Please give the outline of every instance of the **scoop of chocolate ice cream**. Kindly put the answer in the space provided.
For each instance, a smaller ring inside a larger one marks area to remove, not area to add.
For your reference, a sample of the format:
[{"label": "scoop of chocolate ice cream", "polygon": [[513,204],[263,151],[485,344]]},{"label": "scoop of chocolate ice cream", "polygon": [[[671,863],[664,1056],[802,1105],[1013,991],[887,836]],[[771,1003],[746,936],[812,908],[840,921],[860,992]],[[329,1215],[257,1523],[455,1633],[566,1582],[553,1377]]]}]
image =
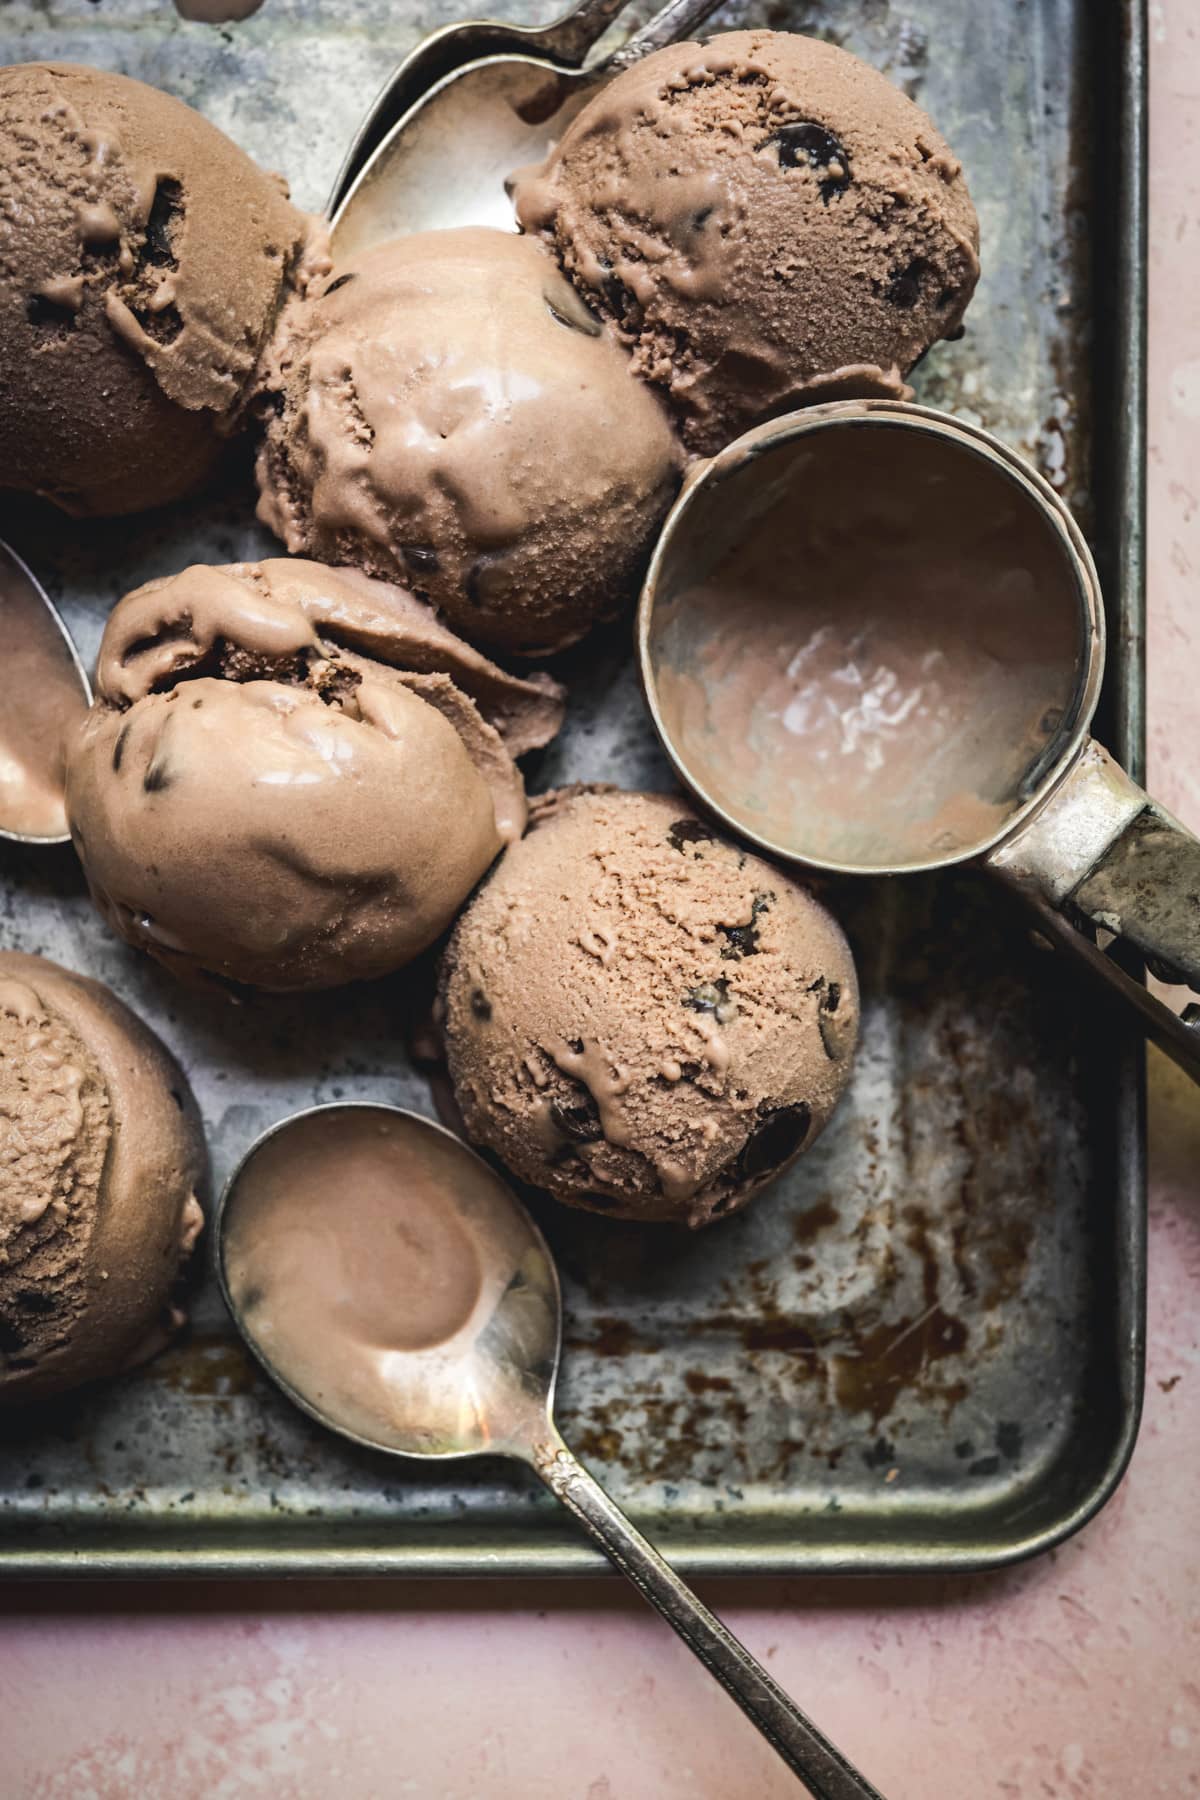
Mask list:
[{"label": "scoop of chocolate ice cream", "polygon": [[198,1118],[184,1075],[156,1037],[108,989],[35,956],[0,952],[0,1405],[45,1398],[81,1383],[113,1374],[160,1348],[178,1318],[169,1305],[173,1283],[204,1222],[197,1194],[206,1163]]},{"label": "scoop of chocolate ice cream", "polygon": [[470,1138],[495,1153],[517,1176],[572,1205],[634,1219],[683,1220],[696,1227],[734,1210],[817,1138],[846,1084],[857,1036],[858,994],[852,957],[837,923],[807,891],[775,868],[720,838],[677,798],[597,789],[564,791],[535,802],[530,832],[507,856],[461,918],[445,953],[442,981],[445,1044],[454,1094]]},{"label": "scoop of chocolate ice cream", "polygon": [[284,291],[323,266],[323,229],[289,205],[286,189],[194,110],[163,92],[121,76],[75,65],[30,63],[0,69],[0,486],[41,493],[75,515],[125,514],[172,500],[196,485],[215,462],[221,435],[232,427]]},{"label": "scoop of chocolate ice cream", "polygon": [[465,229],[416,235],[362,254],[285,311],[265,368],[266,435],[258,466],[261,518],[290,549],[396,578],[428,598],[469,639],[524,656],[560,650],[633,597],[652,539],[677,487],[681,456],[660,403],[631,376],[627,358],[590,315],[539,244],[495,230]]},{"label": "scoop of chocolate ice cream", "polygon": [[934,341],[957,330],[978,278],[978,225],[960,165],[925,114],[877,71],[842,49],[802,36],[758,29],[664,48],[618,76],[580,112],[542,168],[524,173],[515,192],[521,225],[547,240],[587,303],[618,330],[642,376],[669,395],[688,446],[707,455],[754,422],[809,400],[903,392],[903,377]]},{"label": "scoop of chocolate ice cream", "polygon": [[513,758],[553,737],[562,719],[562,690],[546,677],[513,678],[456,638],[413,595],[353,571],[283,560],[216,568],[197,566],[126,596],[111,616],[101,647],[93,710],[68,746],[66,813],[96,904],[116,931],[182,974],[201,969],[233,981],[277,989],[325,987],[394,970],[434,942],[505,843],[520,836],[526,817],[523,781]]}]

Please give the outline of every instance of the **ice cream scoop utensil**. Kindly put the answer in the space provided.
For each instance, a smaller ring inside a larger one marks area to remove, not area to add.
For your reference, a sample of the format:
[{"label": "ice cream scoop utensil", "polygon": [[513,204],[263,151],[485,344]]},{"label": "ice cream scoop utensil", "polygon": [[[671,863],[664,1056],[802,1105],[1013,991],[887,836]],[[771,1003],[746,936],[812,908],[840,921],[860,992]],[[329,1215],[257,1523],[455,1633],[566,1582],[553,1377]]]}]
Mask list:
[{"label": "ice cream scoop utensil", "polygon": [[566,1447],[552,1419],[561,1340],[561,1299],[555,1263],[535,1223],[493,1169],[445,1129],[413,1113],[387,1106],[344,1104],[308,1109],[260,1137],[233,1173],[221,1199],[217,1227],[219,1276],[233,1319],[263,1368],[293,1401],[323,1425],[357,1443],[401,1457],[445,1461],[484,1453],[527,1463],[617,1568],[665,1618],[819,1800],[878,1800],[877,1794],[638,1532]]},{"label": "ice cream scoop utensil", "polygon": [[1140,788],[1090,735],[1104,669],[1104,616],[1097,570],[1082,532],[1061,498],[1025,460],[985,431],[947,415],[893,401],[838,402],[790,414],[750,431],[693,472],[663,529],[639,600],[638,645],[645,690],[658,733],[682,780],[730,829],[781,859],[833,873],[891,875],[974,860],[1021,893],[1036,911],[1041,933],[1088,966],[1188,1073],[1200,1080],[1200,1004],[1176,1013],[1132,975],[1120,950],[1142,957],[1160,979],[1200,992],[1200,843]]},{"label": "ice cream scoop utensil", "polygon": [[555,25],[536,29],[485,22],[454,26],[432,34],[401,65],[368,116],[343,165],[329,202],[336,260],[405,233],[471,224],[513,228],[513,215],[504,182],[520,165],[539,160],[598,81],[670,42],[686,37],[714,10],[719,0],[673,0],[607,58],[584,67],[584,58],[622,7],[611,0],[589,0]]},{"label": "ice cream scoop utensil", "polygon": [[64,736],[83,717],[92,701],[89,682],[73,642],[59,614],[25,562],[0,541],[0,838],[20,843],[51,845],[70,841],[62,801]]}]

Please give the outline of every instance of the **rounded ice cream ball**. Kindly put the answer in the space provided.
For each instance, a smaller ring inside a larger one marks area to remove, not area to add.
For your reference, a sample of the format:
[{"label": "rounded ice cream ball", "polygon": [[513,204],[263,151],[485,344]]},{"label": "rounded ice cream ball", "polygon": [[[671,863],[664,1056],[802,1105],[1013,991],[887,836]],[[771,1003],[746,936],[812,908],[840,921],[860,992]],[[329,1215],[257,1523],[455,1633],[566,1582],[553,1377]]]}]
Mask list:
[{"label": "rounded ice cream ball", "polygon": [[633,598],[656,530],[678,486],[681,455],[661,404],[631,375],[628,358],[602,330],[539,244],[514,235],[481,228],[420,234],[364,253],[286,311],[269,356],[265,381],[266,431],[258,467],[261,519],[293,550],[401,580],[428,599],[470,640],[526,656],[561,650]]},{"label": "rounded ice cream ball", "polygon": [[562,719],[562,691],[545,676],[519,681],[458,640],[413,595],[350,570],[279,560],[217,568],[198,566],[135,591],[114,609],[101,644],[93,709],[68,745],[66,804],[72,837],[100,911],[119,934],[183,975],[196,972],[271,989],[321,988],[398,969],[439,937],[505,843],[519,836],[525,822],[524,787],[514,757],[551,739]]},{"label": "rounded ice cream ball", "polygon": [[216,127],[172,96],[122,76],[74,65],[34,63],[0,69],[0,486],[39,493],[76,516],[130,513],[174,499],[200,483],[215,462],[223,435],[233,427],[284,289],[323,266],[323,228],[293,208],[279,179],[262,171]]},{"label": "rounded ice cream ball", "polygon": [[510,852],[461,918],[444,954],[441,997],[449,1075],[467,1133],[519,1177],[571,1205],[631,1219],[678,1220],[697,1227],[736,1209],[815,1140],[846,1085],[857,1035],[858,993],[852,956],[839,926],[811,894],[777,869],[720,838],[676,797],[578,788],[536,800],[529,834]]},{"label": "rounded ice cream ball", "polygon": [[198,1116],[184,1076],[161,1042],[109,989],[38,957],[0,952],[0,1405],[45,1399],[85,1382],[113,1375],[160,1349],[182,1317],[171,1305],[173,1284],[204,1223],[197,1192],[205,1177],[205,1154]]},{"label": "rounded ice cream ball", "polygon": [[814,399],[904,392],[903,377],[933,342],[956,332],[978,279],[978,223],[959,163],[926,115],[883,76],[848,52],[800,35],[748,30],[664,48],[617,77],[580,112],[544,165],[519,179],[516,196],[521,225],[545,238],[589,305],[612,324],[632,351],[637,372],[670,397],[688,447],[709,455],[742,430],[773,414]]}]

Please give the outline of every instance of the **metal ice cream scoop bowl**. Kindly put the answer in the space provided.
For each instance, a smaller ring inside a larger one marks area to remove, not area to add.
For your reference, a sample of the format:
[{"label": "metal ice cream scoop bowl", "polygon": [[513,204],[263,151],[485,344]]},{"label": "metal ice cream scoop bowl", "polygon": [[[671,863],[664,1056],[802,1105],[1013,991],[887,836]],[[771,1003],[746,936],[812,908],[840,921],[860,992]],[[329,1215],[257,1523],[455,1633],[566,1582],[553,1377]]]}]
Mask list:
[{"label": "metal ice cream scoop bowl", "polygon": [[642,1536],[568,1449],[552,1419],[561,1343],[561,1296],[553,1257],[532,1219],[493,1169],[444,1128],[410,1112],[386,1106],[343,1104],[309,1109],[265,1134],[250,1150],[225,1186],[216,1226],[220,1281],[234,1321],[267,1374],[316,1421],[353,1441],[401,1458],[445,1462],[488,1453],[528,1464],[615,1566],[662,1615],[818,1800],[880,1800],[877,1794]]},{"label": "metal ice cream scoop bowl", "polygon": [[641,595],[637,639],[645,691],[659,737],[685,785],[730,829],[781,860],[839,874],[893,875],[973,861],[1000,878],[1034,907],[1040,933],[1088,967],[1183,1068],[1200,1080],[1200,1005],[1176,1012],[1131,973],[1130,952],[1163,981],[1200,993],[1200,842],[1145,792],[1089,734],[1103,685],[1105,626],[1099,579],[1086,539],[1062,500],[1030,465],[986,431],[942,413],[888,400],[818,406],[761,425],[694,470],[662,531]]}]

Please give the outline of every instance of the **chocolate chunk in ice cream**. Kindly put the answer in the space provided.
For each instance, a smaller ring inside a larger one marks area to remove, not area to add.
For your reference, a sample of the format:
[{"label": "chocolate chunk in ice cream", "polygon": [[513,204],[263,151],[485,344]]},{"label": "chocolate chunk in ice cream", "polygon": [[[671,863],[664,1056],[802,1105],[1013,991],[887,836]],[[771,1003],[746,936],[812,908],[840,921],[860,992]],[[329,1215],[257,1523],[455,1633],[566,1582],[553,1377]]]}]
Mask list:
[{"label": "chocolate chunk in ice cream", "polygon": [[466,229],[419,234],[365,253],[285,310],[264,369],[265,438],[258,465],[260,518],[294,551],[399,580],[429,599],[463,636],[505,652],[527,656],[561,650],[633,598],[657,528],[677,488],[682,457],[662,406],[631,374],[627,358],[603,331],[539,244],[498,230]]},{"label": "chocolate chunk in ice cream", "polygon": [[521,224],[547,242],[586,301],[631,348],[636,370],[670,399],[688,447],[708,455],[749,425],[809,400],[904,394],[904,377],[932,343],[957,331],[978,279],[978,224],[960,165],[925,114],[880,74],[847,52],[803,35],[756,30],[667,47],[620,74],[579,113],[542,167],[519,174],[515,194]]},{"label": "chocolate chunk in ice cream", "polygon": [[201,482],[217,459],[222,437],[236,425],[253,370],[284,293],[327,267],[324,226],[293,208],[279,179],[262,171],[219,130],[178,99],[122,76],[71,64],[27,63],[0,69],[0,487],[40,493],[74,515],[127,514],[177,498]]},{"label": "chocolate chunk in ice cream", "polygon": [[453,635],[412,594],[352,571],[280,560],[218,568],[197,566],[126,596],[113,613],[102,641],[93,709],[68,748],[67,813],[96,904],[116,931],[180,973],[199,971],[270,989],[320,988],[384,973],[406,963],[438,937],[504,845],[520,836],[526,817],[524,785],[514,758],[554,737],[562,718],[562,690],[545,676],[511,677]]},{"label": "chocolate chunk in ice cream", "polygon": [[0,1406],[47,1398],[87,1381],[112,1375],[159,1349],[181,1318],[171,1305],[172,1288],[204,1222],[197,1193],[204,1179],[205,1157],[198,1116],[183,1074],[160,1042],[107,988],[38,957],[0,952]]},{"label": "chocolate chunk in ice cream", "polygon": [[[535,801],[530,832],[507,856],[461,918],[444,955],[442,981],[446,1051],[456,1100],[471,1139],[497,1155],[515,1175],[572,1205],[629,1218],[704,1224],[739,1207],[818,1136],[847,1084],[857,1033],[858,995],[852,955],[837,924],[808,891],[777,869],[722,839],[669,796],[570,788]],[[825,1032],[821,1019],[836,992],[838,1034]]]}]

